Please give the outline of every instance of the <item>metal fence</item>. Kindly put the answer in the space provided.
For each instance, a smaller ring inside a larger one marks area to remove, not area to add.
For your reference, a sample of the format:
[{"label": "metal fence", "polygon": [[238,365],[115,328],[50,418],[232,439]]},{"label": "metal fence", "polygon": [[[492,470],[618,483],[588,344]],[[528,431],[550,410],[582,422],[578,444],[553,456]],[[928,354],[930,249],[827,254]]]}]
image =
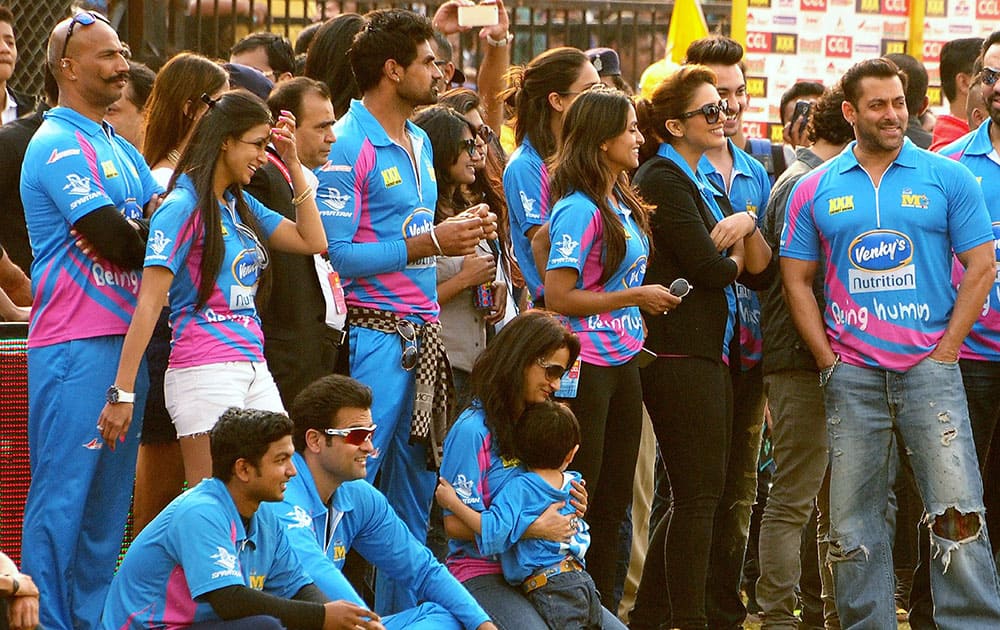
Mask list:
[{"label": "metal fence", "polygon": [[[282,34],[293,41],[305,27],[343,12],[363,13],[374,8],[399,7],[432,16],[441,0],[424,3],[370,1],[250,0],[138,0],[13,0],[19,49],[18,69],[12,82],[15,88],[38,93],[42,87],[45,42],[54,25],[75,7],[95,8],[107,12],[124,40],[130,43],[135,57],[156,68],[179,50],[194,50],[211,57],[226,57],[232,44],[250,32],[265,30]],[[523,63],[544,50],[564,44],[584,49],[596,46],[611,46],[620,53],[624,78],[634,86],[644,68],[665,55],[666,35],[674,2],[643,0],[511,0],[507,5],[515,38],[512,53],[512,63]],[[453,37],[459,57],[454,61],[473,71],[479,64],[481,42],[472,33]],[[728,0],[701,2],[711,31],[727,32],[731,7]],[[248,10],[239,15],[227,8],[242,3]]]}]

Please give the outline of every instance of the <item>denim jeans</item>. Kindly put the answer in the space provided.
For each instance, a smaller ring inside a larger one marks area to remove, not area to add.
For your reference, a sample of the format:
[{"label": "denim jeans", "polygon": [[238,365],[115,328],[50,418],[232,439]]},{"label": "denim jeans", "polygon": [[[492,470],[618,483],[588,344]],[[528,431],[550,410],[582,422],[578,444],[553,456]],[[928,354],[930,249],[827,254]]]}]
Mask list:
[{"label": "denim jeans", "polygon": [[[935,621],[942,630],[1000,628],[1000,588],[985,525],[981,483],[966,402],[958,364],[946,364],[927,358],[903,373],[839,364],[824,391],[831,452],[831,538],[828,558],[833,567],[838,612],[844,628],[895,628],[891,543],[885,519],[889,489],[894,427],[910,460],[930,528],[935,557],[931,567],[931,587],[935,604]],[[972,526],[961,516],[970,514],[978,517]]]},{"label": "denim jeans", "polygon": [[[488,574],[466,580],[463,584],[472,596],[489,615],[499,630],[549,630],[548,626],[528,599],[521,593],[520,589],[511,585],[499,574]],[[602,608],[602,626],[604,630],[625,630],[625,626],[607,608]]]},{"label": "denim jeans", "polygon": [[592,578],[585,570],[551,575],[545,585],[530,592],[526,596],[549,627],[564,630],[602,630],[602,609],[601,602]]},{"label": "denim jeans", "polygon": [[[821,532],[825,534],[828,527],[828,509],[826,497],[820,495],[828,465],[828,436],[826,430],[822,390],[819,386],[817,373],[811,371],[789,370],[767,375],[764,382],[772,417],[772,439],[775,471],[762,522],[759,547],[760,577],[757,583],[756,598],[763,611],[764,628],[795,628],[798,623],[794,613],[796,602],[795,588],[799,583],[804,559],[800,558],[801,539],[803,535],[816,535],[816,529],[802,534],[819,499],[818,519]],[[830,616],[835,617],[830,584],[822,589],[829,597]],[[825,556],[825,535],[820,544],[820,552]]]}]

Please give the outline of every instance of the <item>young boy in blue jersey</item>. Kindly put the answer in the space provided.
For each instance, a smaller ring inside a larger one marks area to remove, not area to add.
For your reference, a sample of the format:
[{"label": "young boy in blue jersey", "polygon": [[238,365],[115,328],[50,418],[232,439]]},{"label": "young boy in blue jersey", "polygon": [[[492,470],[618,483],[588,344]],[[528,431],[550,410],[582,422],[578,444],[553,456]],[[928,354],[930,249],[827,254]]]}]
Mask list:
[{"label": "young boy in blue jersey", "polygon": [[[476,533],[476,541],[484,554],[500,553],[504,575],[508,582],[519,586],[548,625],[561,630],[602,628],[601,601],[593,580],[584,567],[584,557],[590,543],[589,526],[581,519],[576,519],[576,531],[569,541],[561,543],[542,539],[522,538],[529,525],[554,502],[565,501],[564,513],[576,512],[570,503],[570,490],[573,482],[582,480],[578,472],[566,471],[579,448],[581,437],[579,425],[571,410],[564,405],[550,400],[530,406],[519,420],[515,437],[516,453],[527,471],[509,482],[485,511],[478,512],[465,504],[462,498],[463,487],[455,488],[442,478],[436,490],[436,498],[443,508],[451,512]],[[483,540],[505,540],[507,549],[484,549]]]}]

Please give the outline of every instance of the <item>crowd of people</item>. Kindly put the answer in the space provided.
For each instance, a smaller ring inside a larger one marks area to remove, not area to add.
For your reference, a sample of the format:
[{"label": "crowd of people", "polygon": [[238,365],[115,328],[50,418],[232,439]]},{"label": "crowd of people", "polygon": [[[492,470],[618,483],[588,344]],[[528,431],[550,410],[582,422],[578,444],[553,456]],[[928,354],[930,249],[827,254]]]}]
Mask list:
[{"label": "crowd of people", "polygon": [[[508,16],[498,0],[498,23],[479,28],[484,53],[473,90],[451,56],[461,0],[450,0],[431,19],[400,8],[337,16],[309,32],[298,63],[290,41],[269,33],[250,34],[224,62],[184,51],[154,71],[135,61],[103,14],[82,10],[56,24],[47,43],[45,95],[39,101],[6,87],[17,61],[14,14],[0,6],[0,191],[0,319],[28,323],[30,489],[24,515],[21,568],[0,556],[0,595],[8,628],[394,629],[741,628],[751,612],[768,628],[891,628],[905,615],[913,628],[1000,628],[1000,588],[990,532],[1000,532],[1000,448],[993,443],[1000,403],[1000,289],[996,267],[1000,219],[1000,35],[949,42],[942,51],[941,80],[950,108],[930,131],[924,66],[906,54],[860,60],[834,86],[797,82],[780,100],[785,146],[746,138],[741,121],[748,102],[741,44],[718,34],[691,43],[684,62],[643,97],[632,96],[613,49],[554,48],[512,68]],[[631,554],[634,505],[655,486],[649,537]],[[630,564],[641,573],[632,601],[623,594]],[[130,512],[132,541],[118,564]]]}]

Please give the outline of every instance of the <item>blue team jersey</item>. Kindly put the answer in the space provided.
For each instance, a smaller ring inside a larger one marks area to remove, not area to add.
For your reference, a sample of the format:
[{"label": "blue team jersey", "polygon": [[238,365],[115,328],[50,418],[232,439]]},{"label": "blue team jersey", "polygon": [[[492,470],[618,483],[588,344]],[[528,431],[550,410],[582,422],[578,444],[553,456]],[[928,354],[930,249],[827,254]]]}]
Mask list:
[{"label": "blue team jersey", "polygon": [[548,221],[550,204],[548,171],[543,159],[526,137],[521,145],[512,153],[505,168],[502,181],[509,214],[511,239],[514,251],[528,290],[533,298],[538,299],[543,295],[543,279],[535,264],[530,241],[526,234],[531,228],[539,227]]},{"label": "blue team jersey", "polygon": [[[479,512],[489,508],[497,492],[513,478],[525,472],[518,460],[502,458],[493,446],[491,434],[485,423],[485,413],[477,400],[464,410],[449,431],[445,440],[440,475],[452,485],[464,504]],[[503,548],[499,541],[482,540],[480,535],[478,542],[450,539],[447,564],[452,573],[462,582],[480,575],[502,573],[499,558],[493,553],[481,553],[479,543],[492,548]]]},{"label": "blue team jersey", "polygon": [[[729,139],[728,144],[734,162],[731,183],[728,196],[734,212],[750,211],[757,215],[759,219],[768,203],[771,187],[771,181],[766,170],[760,162],[744,151],[736,146]],[[744,371],[751,369],[762,360],[762,336],[760,324],[760,302],[756,292],[736,282],[735,287],[738,303],[740,330],[741,368]],[[716,170],[707,157],[703,156],[699,163],[699,169],[719,191],[726,191],[725,182],[721,173]]]},{"label": "blue team jersey", "polygon": [[[160,266],[168,269],[175,275],[169,292],[172,341],[169,367],[182,368],[232,361],[263,362],[263,336],[254,301],[265,256],[248,228],[239,219],[231,192],[226,192],[227,205],[220,204],[224,254],[214,288],[205,305],[197,310],[197,297],[201,277],[200,268],[204,247],[204,230],[200,214],[196,211],[198,200],[191,179],[185,174],[178,177],[175,187],[152,217],[144,266]],[[247,204],[268,239],[283,219],[281,215],[265,207],[249,195],[244,195]]]},{"label": "blue team jersey", "polygon": [[[604,266],[603,222],[597,205],[584,193],[576,191],[558,200],[552,210],[550,229],[551,245],[546,269],[570,268],[578,272],[576,288],[596,292],[611,292],[641,286],[645,276],[648,251],[648,239],[640,230],[628,208],[613,200],[608,200],[625,230],[626,253],[621,262],[605,283],[600,281]],[[641,350],[645,334],[642,317],[638,306],[631,306],[583,317],[566,316],[570,328],[580,337],[582,360],[590,364],[603,366],[624,364]]]},{"label": "blue team jersey", "polygon": [[[993,122],[988,119],[979,128],[941,149],[939,153],[960,162],[970,169],[981,186],[991,219],[996,252],[1000,253],[1000,168],[989,134]],[[974,324],[962,347],[960,354],[961,358],[985,361],[1000,361],[1000,280],[999,273],[985,303],[981,316]],[[964,266],[955,258],[953,266],[952,279],[956,289],[964,275]]]},{"label": "blue team jersey", "polygon": [[481,520],[482,539],[493,540],[508,537],[513,546],[502,553],[501,562],[505,578],[512,584],[520,584],[536,571],[558,564],[569,557],[583,563],[591,539],[588,525],[583,519],[575,518],[576,530],[568,542],[558,542],[533,538],[520,539],[528,528],[540,515],[554,503],[562,502],[566,503],[560,511],[563,515],[573,514],[577,511],[571,504],[571,494],[572,482],[583,479],[577,471],[563,472],[563,485],[557,489],[532,471],[513,478],[495,498],[488,510],[482,513]]},{"label": "blue team jersey", "polygon": [[825,319],[830,344],[846,363],[903,372],[932,353],[949,322],[957,291],[950,281],[952,252],[963,252],[993,240],[993,232],[979,185],[967,167],[943,156],[919,149],[908,138],[876,188],[867,172],[857,163],[853,142],[842,154],[803,177],[792,192],[781,242],[781,256],[810,261],[825,260]]},{"label": "blue team jersey", "polygon": [[292,456],[298,475],[288,482],[283,502],[262,505],[262,509],[270,509],[283,525],[294,553],[321,590],[333,600],[346,599],[364,605],[360,598],[341,573],[348,551],[354,549],[379,570],[402,583],[413,585],[418,600],[435,602],[450,612],[467,628],[473,629],[490,619],[468,592],[434,557],[428,548],[416,540],[382,494],[365,480],[342,483],[335,491],[327,507],[320,496],[310,470],[299,452]]},{"label": "blue team jersey", "polygon": [[259,510],[252,516],[247,529],[228,490],[221,480],[210,477],[175,499],[133,541],[110,587],[102,619],[102,629],[107,630],[185,627],[193,623],[220,620],[208,603],[197,598],[227,586],[242,585],[283,598],[290,598],[312,581],[292,552],[282,527],[269,510]]},{"label": "blue team jersey", "polygon": [[[716,221],[721,221],[725,216],[715,197],[716,194],[723,194],[712,185],[699,167],[698,172],[693,172],[690,166],[682,156],[668,143],[661,143],[657,151],[657,155],[674,163],[696,184],[703,201],[712,213]],[[737,307],[737,301],[736,282],[723,289],[727,299],[728,314],[721,352],[721,358],[728,366],[729,358],[729,346],[735,331]]]},{"label": "blue team jersey", "polygon": [[381,125],[359,100],[353,100],[349,110],[334,127],[337,138],[326,163],[315,171],[318,178],[317,202],[329,242],[329,260],[344,280],[345,297],[348,304],[390,311],[402,316],[415,314],[425,321],[436,321],[439,311],[435,259],[434,255],[408,263],[405,239],[432,231],[437,200],[437,189],[430,141],[424,131],[408,120],[406,126],[416,159],[415,166],[406,149],[391,140]]},{"label": "blue team jersey", "polygon": [[91,260],[75,243],[77,237],[70,234],[74,223],[103,206],[113,206],[129,219],[142,219],[144,206],[154,194],[162,192],[162,188],[154,181],[144,160],[131,144],[115,134],[110,125],[97,123],[66,107],[56,107],[45,113],[43,122],[27,147],[23,163],[20,186],[28,232],[34,256],[31,272],[34,301],[28,339],[28,347],[40,347],[77,339],[126,334],[135,308],[141,275],[139,270],[125,269],[104,260]]}]

